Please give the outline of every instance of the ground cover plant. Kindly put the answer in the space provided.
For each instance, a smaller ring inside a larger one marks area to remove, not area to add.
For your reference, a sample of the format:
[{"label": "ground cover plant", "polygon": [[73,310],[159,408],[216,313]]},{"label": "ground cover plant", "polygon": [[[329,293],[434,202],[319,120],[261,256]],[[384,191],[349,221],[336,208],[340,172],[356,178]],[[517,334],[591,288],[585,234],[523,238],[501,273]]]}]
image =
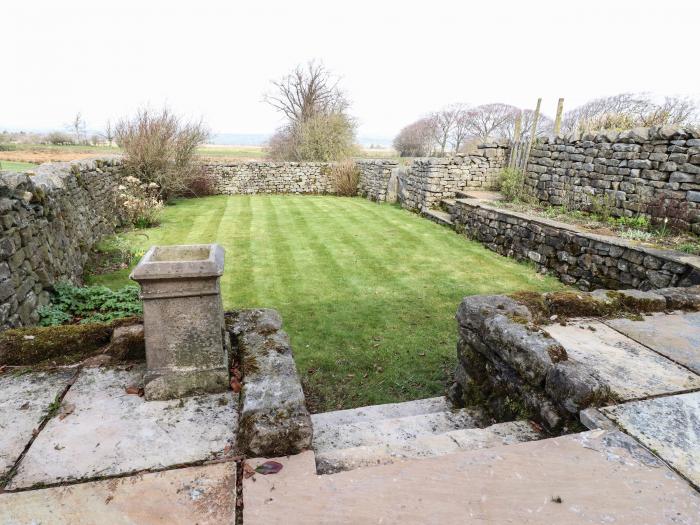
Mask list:
[{"label": "ground cover plant", "polygon": [[[459,302],[465,295],[554,290],[563,286],[553,278],[536,273],[533,268],[495,254],[484,247],[405,210],[386,204],[379,205],[363,199],[326,196],[219,196],[180,200],[164,209],[159,227],[120,235],[138,253],[153,244],[221,243],[226,250],[226,270],[221,282],[225,308],[271,307],[280,311],[290,338],[311,408],[320,411],[421,398],[442,394],[456,363],[456,328],[454,317]],[[90,277],[90,282],[115,288],[128,284],[129,267]]]}]

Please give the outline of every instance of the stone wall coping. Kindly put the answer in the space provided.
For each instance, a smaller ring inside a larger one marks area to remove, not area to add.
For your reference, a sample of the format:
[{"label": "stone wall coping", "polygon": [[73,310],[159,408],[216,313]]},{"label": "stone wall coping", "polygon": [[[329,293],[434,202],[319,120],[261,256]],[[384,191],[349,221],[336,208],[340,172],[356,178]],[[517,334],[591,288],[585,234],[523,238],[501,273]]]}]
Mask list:
[{"label": "stone wall coping", "polygon": [[478,199],[470,199],[456,199],[456,203],[474,207],[529,221],[538,225],[553,228],[570,232],[581,237],[637,251],[660,258],[687,265],[700,270],[700,257],[672,250],[665,250],[644,246],[622,238],[597,234],[586,231],[574,225],[535,216],[524,213],[489,205]]},{"label": "stone wall coping", "polygon": [[12,190],[23,184],[32,185],[46,189],[65,188],[64,180],[69,177],[73,177],[75,171],[89,171],[97,169],[102,165],[116,166],[121,164],[121,155],[116,155],[92,157],[65,162],[56,162],[44,163],[23,172],[0,172],[0,187],[5,186]]},{"label": "stone wall coping", "polygon": [[657,140],[666,141],[673,139],[696,139],[700,138],[700,127],[692,126],[653,126],[651,127],[639,127],[631,129],[619,131],[613,130],[606,130],[595,133],[590,132],[586,133],[577,132],[566,134],[560,134],[553,138],[545,137],[538,139],[538,142],[545,144],[551,143],[560,144],[573,144],[586,141],[601,143],[613,143],[617,142],[630,143],[646,143]]}]

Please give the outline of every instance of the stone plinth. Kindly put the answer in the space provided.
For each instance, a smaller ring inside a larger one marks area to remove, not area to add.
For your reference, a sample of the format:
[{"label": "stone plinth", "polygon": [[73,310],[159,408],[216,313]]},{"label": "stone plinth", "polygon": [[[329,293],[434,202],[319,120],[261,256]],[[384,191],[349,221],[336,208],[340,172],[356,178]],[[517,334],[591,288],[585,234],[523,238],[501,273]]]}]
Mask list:
[{"label": "stone plinth", "polygon": [[223,312],[219,282],[224,266],[224,250],[219,244],[202,245],[155,246],[150,248],[129,277],[141,284],[143,301],[147,370],[144,380],[146,400],[162,400],[203,393],[221,392],[228,389],[229,380],[223,328]]}]

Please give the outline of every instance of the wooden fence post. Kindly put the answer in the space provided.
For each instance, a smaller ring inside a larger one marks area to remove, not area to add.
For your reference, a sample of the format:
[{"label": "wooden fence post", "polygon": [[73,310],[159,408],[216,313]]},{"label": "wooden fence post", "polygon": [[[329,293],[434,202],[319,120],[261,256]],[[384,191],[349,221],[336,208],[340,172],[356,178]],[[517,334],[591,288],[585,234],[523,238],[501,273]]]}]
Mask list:
[{"label": "wooden fence post", "polygon": [[531,127],[530,135],[525,152],[522,164],[522,170],[524,174],[526,172],[530,154],[531,148],[536,136],[537,125],[539,117],[542,98],[538,98],[534,115]]},{"label": "wooden fence post", "polygon": [[510,169],[516,166],[517,157],[520,147],[521,134],[522,120],[522,112],[519,111],[515,119],[515,126],[513,139],[508,166]]},{"label": "wooden fence post", "polygon": [[563,98],[559,98],[558,103],[556,116],[554,126],[554,137],[556,137],[560,134],[561,128],[561,124],[563,112],[563,108],[564,100]]}]

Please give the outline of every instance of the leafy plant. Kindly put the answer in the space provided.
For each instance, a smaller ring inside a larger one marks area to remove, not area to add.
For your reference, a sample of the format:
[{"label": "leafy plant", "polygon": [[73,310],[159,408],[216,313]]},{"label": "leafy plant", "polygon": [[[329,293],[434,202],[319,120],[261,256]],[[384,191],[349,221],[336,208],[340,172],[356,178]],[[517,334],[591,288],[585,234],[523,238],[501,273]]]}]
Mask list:
[{"label": "leafy plant", "polygon": [[682,244],[677,247],[682,252],[694,255],[700,255],[700,242],[687,242]]},{"label": "leafy plant", "polygon": [[604,222],[609,221],[612,215],[615,204],[615,199],[609,194],[606,193],[601,195],[591,195],[590,200],[590,209],[592,213],[600,218]]},{"label": "leafy plant", "polygon": [[651,241],[654,235],[652,232],[642,230],[634,229],[628,229],[620,232],[620,236],[631,240],[644,241]]},{"label": "leafy plant", "polygon": [[525,194],[524,175],[520,170],[513,168],[504,168],[499,175],[500,190],[506,201],[513,202],[524,200]]},{"label": "leafy plant", "polygon": [[137,316],[142,314],[142,305],[139,296],[139,287],[132,285],[125,286],[118,290],[112,290],[103,286],[94,286],[80,287],[67,283],[60,283],[55,286],[54,296],[51,304],[39,309],[40,325],[45,326],[51,326],[73,322],[83,323],[106,322],[125,317]]}]

